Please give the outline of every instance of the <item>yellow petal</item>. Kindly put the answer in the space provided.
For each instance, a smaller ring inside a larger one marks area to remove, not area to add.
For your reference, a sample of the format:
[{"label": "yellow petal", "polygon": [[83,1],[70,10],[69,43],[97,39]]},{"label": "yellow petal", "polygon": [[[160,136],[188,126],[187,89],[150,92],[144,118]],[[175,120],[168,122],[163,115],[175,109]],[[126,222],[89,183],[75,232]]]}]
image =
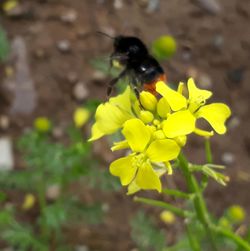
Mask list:
[{"label": "yellow petal", "polygon": [[213,128],[218,134],[223,134],[226,132],[225,121],[230,117],[231,113],[231,112],[228,106],[222,103],[214,103],[212,104],[206,105],[200,108],[196,114],[197,117],[206,119]]},{"label": "yellow petal", "polygon": [[195,118],[188,109],[183,111],[180,111],[172,114],[170,115],[169,116],[166,121],[163,122],[163,130],[167,138],[174,138],[180,136],[186,135],[191,133],[194,131],[195,127]]},{"label": "yellow petal", "polygon": [[99,128],[98,125],[98,123],[96,123],[92,126],[91,131],[91,135],[92,135],[90,139],[88,140],[89,142],[92,141],[96,140],[100,138],[105,135]]},{"label": "yellow petal", "polygon": [[167,101],[164,97],[162,97],[157,104],[157,111],[158,115],[162,118],[167,118],[167,115],[171,112],[170,107]]},{"label": "yellow petal", "polygon": [[109,103],[105,103],[98,106],[95,117],[96,118],[96,122],[98,125],[99,130],[100,130],[105,134],[110,134],[114,132],[118,129],[122,127],[124,122],[132,117],[132,115],[127,112],[122,110],[117,106],[113,105]]},{"label": "yellow petal", "polygon": [[134,179],[137,169],[137,167],[136,166],[132,164],[133,160],[133,156],[129,156],[121,158],[120,158],[112,162],[110,166],[110,173],[115,176],[118,176],[120,179],[122,185],[125,186],[129,184]]},{"label": "yellow petal", "polygon": [[193,79],[194,78],[189,78],[187,85],[188,87],[189,96],[189,100],[191,100],[191,102],[198,102],[198,103],[202,102],[206,100],[212,96],[212,92],[207,90],[204,90],[197,88]]},{"label": "yellow petal", "polygon": [[157,101],[156,97],[152,94],[151,93],[146,91],[142,91],[140,94],[140,101],[144,109],[151,111],[154,111],[156,107]]},{"label": "yellow petal", "polygon": [[73,115],[73,119],[76,127],[81,127],[86,123],[89,118],[90,114],[88,110],[83,108],[77,108],[74,113]]},{"label": "yellow petal", "polygon": [[142,121],[138,119],[130,119],[124,123],[124,127],[122,131],[123,134],[127,140],[130,147],[134,152],[143,152],[146,146],[149,142],[151,135],[150,129],[146,127]]},{"label": "yellow petal", "polygon": [[115,97],[110,98],[109,101],[110,104],[118,107],[122,110],[127,112],[130,113],[131,113],[131,90],[129,86],[127,86],[126,90],[121,94]]},{"label": "yellow petal", "polygon": [[178,145],[174,140],[168,139],[164,139],[160,140],[156,140],[151,143],[146,151],[146,153],[149,158],[152,162],[157,162],[168,161],[174,159],[178,156],[180,151],[180,147]]},{"label": "yellow petal", "polygon": [[170,162],[166,162],[164,163],[167,170],[168,175],[172,175],[173,173],[173,169]]},{"label": "yellow petal", "polygon": [[27,210],[31,209],[34,205],[35,204],[35,200],[36,200],[34,195],[29,193],[30,194],[26,194],[24,200],[23,205],[22,203],[22,208],[23,210]]},{"label": "yellow petal", "polygon": [[133,180],[128,186],[128,190],[127,195],[131,195],[139,191],[140,190],[142,189],[136,184],[135,180]]},{"label": "yellow petal", "polygon": [[127,140],[123,140],[125,141],[115,142],[114,141],[114,146],[110,149],[113,151],[124,149],[129,148],[129,146]]},{"label": "yellow petal", "polygon": [[178,86],[177,92],[181,94],[183,94],[184,83],[182,82],[180,82]]},{"label": "yellow petal", "polygon": [[158,176],[149,163],[145,162],[143,165],[138,168],[138,171],[135,180],[136,184],[142,189],[149,190],[156,190],[159,192],[163,191],[162,190],[161,182]]},{"label": "yellow petal", "polygon": [[163,81],[159,81],[156,85],[156,91],[164,97],[167,101],[173,111],[177,111],[183,108],[186,108],[187,104],[187,102],[186,98],[179,93],[175,91],[166,85]]}]

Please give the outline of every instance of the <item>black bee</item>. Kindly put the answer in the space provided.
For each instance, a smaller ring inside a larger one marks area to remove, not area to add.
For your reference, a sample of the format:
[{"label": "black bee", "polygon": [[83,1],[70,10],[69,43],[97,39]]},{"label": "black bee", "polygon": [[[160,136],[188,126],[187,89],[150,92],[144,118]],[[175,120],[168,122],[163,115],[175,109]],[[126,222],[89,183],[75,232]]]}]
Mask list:
[{"label": "black bee", "polygon": [[139,91],[136,87],[142,87],[142,89],[150,92],[155,95],[156,95],[155,85],[158,80],[166,81],[166,76],[163,69],[158,62],[149,52],[147,48],[143,42],[139,38],[131,36],[126,36],[120,35],[113,38],[114,40],[113,47],[114,45],[114,52],[110,56],[110,64],[112,68],[114,59],[120,63],[124,68],[118,76],[110,81],[107,91],[107,95],[110,96],[114,85],[118,82],[118,80],[126,76],[130,77],[130,83],[131,83],[137,97],[139,97]]}]

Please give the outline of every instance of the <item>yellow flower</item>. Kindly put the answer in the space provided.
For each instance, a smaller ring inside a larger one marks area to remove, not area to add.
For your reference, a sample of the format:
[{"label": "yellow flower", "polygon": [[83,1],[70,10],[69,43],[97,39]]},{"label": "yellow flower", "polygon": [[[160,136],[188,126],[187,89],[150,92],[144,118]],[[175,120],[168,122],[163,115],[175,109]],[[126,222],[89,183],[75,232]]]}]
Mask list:
[{"label": "yellow flower", "polygon": [[160,217],[163,222],[167,224],[173,224],[176,220],[175,215],[171,212],[167,210],[163,210],[165,211],[161,212]]},{"label": "yellow flower", "polygon": [[92,135],[89,141],[97,140],[98,139],[105,135],[108,135],[113,133],[119,129],[123,126],[124,122],[133,117],[133,115],[131,109],[130,93],[130,89],[128,86],[127,88],[123,94],[117,96],[112,98],[107,102],[98,106],[96,111],[95,118],[96,122],[95,123],[92,127]]},{"label": "yellow flower", "polygon": [[89,118],[90,114],[88,110],[83,108],[78,108],[74,111],[73,118],[74,122],[76,127],[80,128],[81,127],[86,123]]},{"label": "yellow flower", "polygon": [[29,193],[30,194],[26,194],[24,200],[24,201],[22,205],[22,209],[24,210],[28,210],[32,208],[34,206],[35,202],[35,197],[34,195]]},{"label": "yellow flower", "polygon": [[111,163],[110,168],[110,172],[115,176],[119,177],[122,185],[125,186],[131,184],[131,186],[136,186],[140,189],[154,189],[160,192],[162,188],[160,180],[156,170],[153,167],[154,163],[167,162],[176,158],[180,152],[180,148],[177,143],[173,140],[169,139],[157,139],[151,142],[152,135],[152,131],[140,120],[135,118],[129,120],[125,122],[122,132],[125,137],[128,144],[133,153],[128,156],[118,159]]},{"label": "yellow flower", "polygon": [[40,132],[49,132],[52,126],[50,120],[48,118],[44,117],[39,117],[35,119],[34,124],[35,129]]},{"label": "yellow flower", "polygon": [[188,99],[182,95],[183,83],[180,84],[178,91],[174,91],[163,82],[159,81],[156,85],[156,91],[160,94],[165,98],[171,109],[171,110],[175,112],[171,114],[164,123],[163,130],[167,137],[173,137],[173,135],[180,134],[186,135],[193,132],[197,133],[204,136],[210,136],[214,134],[211,132],[204,131],[195,127],[196,120],[200,118],[204,118],[212,127],[218,134],[224,134],[226,131],[225,122],[231,114],[231,112],[228,106],[222,103],[216,103],[205,105],[207,99],[208,99],[212,96],[212,92],[204,90],[197,88],[192,78],[190,78],[187,84],[189,96]]}]

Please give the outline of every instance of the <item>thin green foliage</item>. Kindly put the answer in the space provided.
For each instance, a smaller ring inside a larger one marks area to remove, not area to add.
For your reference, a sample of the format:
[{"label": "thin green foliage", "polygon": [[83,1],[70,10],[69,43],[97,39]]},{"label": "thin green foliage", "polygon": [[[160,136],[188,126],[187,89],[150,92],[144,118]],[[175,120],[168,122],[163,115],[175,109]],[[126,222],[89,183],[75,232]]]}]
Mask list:
[{"label": "thin green foliage", "polygon": [[145,216],[145,212],[139,211],[134,217],[131,222],[131,236],[134,241],[139,249],[141,251],[159,251],[163,250],[166,244],[166,240],[164,232],[159,230],[155,225],[152,219],[146,215]]},{"label": "thin green foliage", "polygon": [[6,34],[2,27],[0,25],[0,61],[4,61],[7,57],[9,53],[10,48],[9,47],[9,42],[7,38]]},{"label": "thin green foliage", "polygon": [[[0,186],[3,190],[18,190],[19,192],[32,193],[36,198],[39,207],[39,211],[36,220],[31,225],[16,221],[16,210],[4,209],[0,211],[0,228],[1,238],[20,251],[37,250],[49,250],[51,245],[56,246],[58,250],[72,250],[66,248],[62,231],[63,226],[78,224],[83,221],[86,224],[98,224],[102,219],[103,211],[100,203],[95,203],[88,205],[84,204],[77,196],[69,193],[69,186],[79,180],[84,180],[83,177],[90,174],[90,171],[93,167],[98,173],[97,162],[92,162],[90,153],[91,149],[90,144],[82,140],[83,136],[79,129],[71,127],[69,131],[69,137],[68,144],[57,143],[52,140],[49,133],[32,130],[24,134],[20,139],[18,143],[18,148],[22,154],[26,166],[22,170],[14,171],[2,171],[0,175]],[[47,196],[48,189],[54,185],[58,186],[59,194],[49,202]],[[1,201],[4,203],[6,196],[4,192],[1,192]],[[107,186],[113,187],[111,184]]]}]

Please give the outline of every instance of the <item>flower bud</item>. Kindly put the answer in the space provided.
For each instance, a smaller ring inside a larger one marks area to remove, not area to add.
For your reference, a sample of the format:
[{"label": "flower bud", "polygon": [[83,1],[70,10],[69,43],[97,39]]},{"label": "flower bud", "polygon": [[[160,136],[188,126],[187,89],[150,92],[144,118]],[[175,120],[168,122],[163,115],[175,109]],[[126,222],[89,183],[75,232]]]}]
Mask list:
[{"label": "flower bud", "polygon": [[87,121],[90,115],[88,110],[83,108],[77,108],[74,113],[73,118],[75,125],[75,126],[79,128],[83,126]]},{"label": "flower bud", "polygon": [[45,133],[50,131],[52,125],[51,124],[50,120],[48,118],[44,117],[40,117],[36,118],[34,122],[34,126],[37,131]]},{"label": "flower bud", "polygon": [[141,109],[140,114],[139,116],[142,121],[147,124],[148,123],[152,122],[154,118],[153,114],[151,112],[143,110],[142,111]]},{"label": "flower bud", "polygon": [[157,100],[155,96],[149,92],[143,91],[140,94],[140,101],[142,105],[146,110],[153,111],[155,110],[157,104]]},{"label": "flower bud", "polygon": [[160,99],[157,105],[157,111],[158,115],[162,118],[167,118],[167,116],[170,112],[170,107],[166,99],[164,97]]},{"label": "flower bud", "polygon": [[153,137],[156,139],[165,139],[166,138],[162,130],[158,130],[153,133]]},{"label": "flower bud", "polygon": [[164,211],[160,214],[161,221],[162,220],[164,223],[169,224],[173,224],[176,220],[175,215],[171,212],[166,210]]},{"label": "flower bud", "polygon": [[244,221],[246,215],[245,211],[241,206],[237,205],[235,205],[231,206],[228,210],[228,215],[231,220],[236,223],[240,223],[240,222]]}]

